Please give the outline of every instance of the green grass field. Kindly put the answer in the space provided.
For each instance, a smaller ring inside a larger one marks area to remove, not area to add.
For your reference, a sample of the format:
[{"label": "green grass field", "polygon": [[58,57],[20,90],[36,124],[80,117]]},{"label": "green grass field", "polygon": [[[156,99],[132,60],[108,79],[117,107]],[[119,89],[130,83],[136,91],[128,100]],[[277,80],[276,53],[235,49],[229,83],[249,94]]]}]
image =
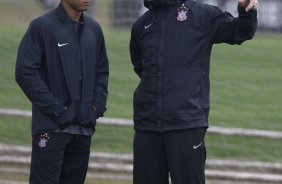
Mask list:
[{"label": "green grass field", "polygon": [[[251,41],[239,46],[231,46],[224,44],[214,46],[211,63],[211,102],[210,125],[271,130],[282,131],[282,89],[281,60],[282,56],[281,49],[282,35],[274,34],[264,34],[260,33]],[[1,19],[0,38],[0,108],[30,109],[30,104],[14,81],[14,71],[17,49],[20,40],[24,33],[29,21],[39,15],[43,11],[33,0],[25,0],[29,3],[21,3],[15,0],[2,0],[0,6],[0,16],[5,18]],[[132,94],[139,80],[133,72],[128,52],[129,30],[113,30],[103,24],[110,63],[110,75],[108,109],[106,117],[132,118]],[[208,154],[209,158],[223,158],[282,162],[281,154],[282,150],[281,140],[267,140],[250,138],[226,137],[207,135]],[[122,153],[131,153],[133,132],[132,128],[125,128],[107,127],[98,125],[94,138],[92,150]],[[21,118],[1,116],[0,121],[0,139],[2,143],[30,145],[30,120]]]}]

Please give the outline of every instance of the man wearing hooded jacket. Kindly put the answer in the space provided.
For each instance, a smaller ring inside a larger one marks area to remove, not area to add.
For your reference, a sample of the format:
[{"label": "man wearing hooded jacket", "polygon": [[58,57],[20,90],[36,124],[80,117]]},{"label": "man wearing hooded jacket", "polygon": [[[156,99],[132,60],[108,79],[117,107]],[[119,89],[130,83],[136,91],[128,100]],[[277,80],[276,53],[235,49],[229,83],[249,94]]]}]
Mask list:
[{"label": "man wearing hooded jacket", "polygon": [[213,6],[189,0],[144,0],[144,4],[149,10],[133,24],[130,45],[131,60],[136,73],[140,78],[140,82],[134,93],[134,126],[135,130],[134,147],[134,161],[133,184],[168,184],[169,173],[173,184],[205,184],[205,179],[204,169],[206,156],[204,138],[208,124],[210,83],[209,79],[210,57],[213,44],[217,43],[240,44],[253,38],[257,25],[257,0],[238,0],[239,17],[233,17],[230,13],[224,12]]},{"label": "man wearing hooded jacket", "polygon": [[108,78],[108,62],[103,34],[101,28],[98,23],[82,13],[87,9],[91,2],[90,0],[62,0],[60,4],[57,8],[38,18],[32,21],[19,46],[16,67],[16,80],[26,95],[32,103],[32,154],[30,174],[30,184],[83,184],[87,172],[91,141],[91,138],[95,130],[96,119],[102,116],[106,110],[106,106]]}]

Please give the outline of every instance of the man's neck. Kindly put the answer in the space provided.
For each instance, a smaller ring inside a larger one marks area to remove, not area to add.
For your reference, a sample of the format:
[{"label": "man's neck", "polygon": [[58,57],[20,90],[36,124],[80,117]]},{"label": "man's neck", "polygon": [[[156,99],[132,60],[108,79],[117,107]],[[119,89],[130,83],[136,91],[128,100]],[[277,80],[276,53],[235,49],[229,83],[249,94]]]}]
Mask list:
[{"label": "man's neck", "polygon": [[63,0],[62,5],[69,16],[73,21],[78,22],[80,19],[82,12],[77,11],[72,8],[69,4],[65,3],[64,2]]}]

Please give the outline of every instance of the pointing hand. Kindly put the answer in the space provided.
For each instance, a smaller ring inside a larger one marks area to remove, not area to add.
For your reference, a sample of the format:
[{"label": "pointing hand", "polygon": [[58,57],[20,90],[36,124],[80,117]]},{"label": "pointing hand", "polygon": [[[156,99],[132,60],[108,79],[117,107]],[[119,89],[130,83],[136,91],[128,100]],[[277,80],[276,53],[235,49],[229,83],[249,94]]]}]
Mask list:
[{"label": "pointing hand", "polygon": [[240,6],[244,7],[246,12],[248,12],[248,11],[257,9],[258,5],[258,0],[238,0],[239,6]]}]

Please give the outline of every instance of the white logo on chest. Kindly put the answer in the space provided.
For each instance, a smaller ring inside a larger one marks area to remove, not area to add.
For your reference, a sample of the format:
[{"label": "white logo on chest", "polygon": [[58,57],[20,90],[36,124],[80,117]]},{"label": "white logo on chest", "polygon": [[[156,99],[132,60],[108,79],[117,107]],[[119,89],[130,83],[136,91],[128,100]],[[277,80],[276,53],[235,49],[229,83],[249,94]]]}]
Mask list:
[{"label": "white logo on chest", "polygon": [[64,43],[62,44],[58,43],[58,47],[62,47],[68,45],[70,43]]},{"label": "white logo on chest", "polygon": [[144,28],[145,30],[152,26],[154,24],[152,23],[148,25],[143,26],[145,27]]},{"label": "white logo on chest", "polygon": [[177,20],[181,22],[185,21],[186,19],[187,21],[187,12],[189,11],[182,10],[180,11],[178,11],[178,13]]},{"label": "white logo on chest", "polygon": [[178,16],[177,17],[177,21],[182,22],[186,20],[187,20],[188,16],[187,18],[187,14],[189,9],[188,6],[187,8],[184,2],[178,9],[177,12]]}]

